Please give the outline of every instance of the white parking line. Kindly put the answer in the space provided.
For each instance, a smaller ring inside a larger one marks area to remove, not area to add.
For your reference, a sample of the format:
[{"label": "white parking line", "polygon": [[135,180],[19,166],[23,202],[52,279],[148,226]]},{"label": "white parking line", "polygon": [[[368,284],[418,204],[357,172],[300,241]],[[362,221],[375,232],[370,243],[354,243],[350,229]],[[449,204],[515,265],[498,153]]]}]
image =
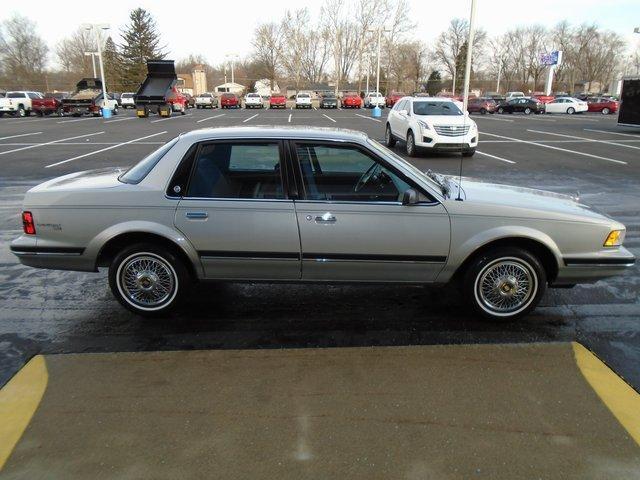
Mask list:
[{"label": "white parking line", "polygon": [[122,118],[106,121],[104,122],[105,124],[124,121],[135,119],[137,117],[125,117],[127,118]]},{"label": "white parking line", "polygon": [[528,129],[526,130],[535,133],[539,133],[556,136],[581,140],[588,142],[596,143],[600,143],[628,148],[636,149],[640,149],[638,146],[628,145],[611,141],[605,140],[600,140],[592,139],[584,137],[580,137],[571,135],[561,134],[549,132]]},{"label": "white parking line", "polygon": [[289,123],[291,122],[292,114],[289,114],[288,119],[288,123]]},{"label": "white parking line", "polygon": [[258,116],[260,115],[258,114],[256,114],[244,120],[243,121],[242,123],[245,123]]},{"label": "white parking line", "polygon": [[156,123],[169,120],[183,118],[193,115],[191,114],[188,114],[184,115],[175,115],[170,117],[154,120],[149,123]]},{"label": "white parking line", "polygon": [[517,162],[510,160],[497,156],[493,155],[483,152],[476,150],[476,153],[482,155],[495,159],[502,161],[507,163],[514,164]]},{"label": "white parking line", "polygon": [[614,135],[627,136],[636,138],[640,138],[640,135],[616,132],[606,131],[601,130],[584,128],[583,130],[588,131],[594,132],[612,134]]},{"label": "white parking line", "polygon": [[598,159],[620,164],[627,165],[627,162],[609,158],[572,150],[565,149],[558,147],[553,146],[531,141],[523,140],[485,132],[482,132],[483,135],[487,135],[499,138],[516,141],[516,142],[539,146],[545,148],[566,152]]},{"label": "white parking line", "polygon": [[29,149],[36,148],[57,143],[75,139],[82,138],[90,136],[99,135],[105,133],[104,131],[87,134],[71,137],[66,138],[38,144],[27,146],[11,150],[0,152],[0,155],[3,155]]},{"label": "white parking line", "polygon": [[355,115],[360,117],[363,118],[367,119],[380,123],[381,121],[377,119],[367,116],[359,114],[356,113]]},{"label": "white parking line", "polygon": [[578,114],[574,114],[568,115],[570,114],[564,114],[563,119],[568,119],[582,121],[598,122],[601,121],[596,119],[586,118],[585,117]]},{"label": "white parking line", "polygon": [[510,119],[497,118],[482,116],[481,117],[477,117],[478,119],[489,120],[499,121],[508,122],[514,122],[514,120]]},{"label": "white parking line", "polygon": [[3,140],[15,138],[27,136],[42,134],[42,132],[35,132],[33,133],[28,133],[15,135],[3,137],[0,137],[0,140]]},{"label": "white parking line", "polygon": [[336,120],[335,120],[327,115],[325,114],[322,115],[331,121],[335,123],[336,123]]},{"label": "white parking line", "polygon": [[218,115],[217,115],[209,117],[199,120],[196,121],[196,123],[200,123],[205,121],[217,118],[224,116],[226,114],[220,114]]},{"label": "white parking line", "polygon": [[71,123],[83,121],[92,120],[97,120],[102,119],[101,115],[96,117],[82,118],[70,120],[66,120],[55,122],[59,124],[67,123]]},{"label": "white parking line", "polygon": [[142,140],[160,135],[167,133],[167,131],[160,132],[135,139],[125,142],[119,143],[115,145],[74,157],[52,164],[45,166],[45,168],[49,168],[70,162],[79,159],[86,157],[106,151],[116,148]]}]

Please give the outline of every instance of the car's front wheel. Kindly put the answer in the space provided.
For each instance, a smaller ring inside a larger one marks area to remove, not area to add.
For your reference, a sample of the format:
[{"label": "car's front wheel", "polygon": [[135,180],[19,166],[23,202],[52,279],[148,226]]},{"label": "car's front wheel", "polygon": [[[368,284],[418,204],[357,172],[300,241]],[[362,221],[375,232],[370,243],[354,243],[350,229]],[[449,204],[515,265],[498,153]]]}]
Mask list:
[{"label": "car's front wheel", "polygon": [[465,296],[476,312],[488,319],[502,321],[510,321],[525,315],[536,307],[546,289],[546,272],[538,259],[528,251],[520,248],[508,247],[500,247],[485,252],[475,258],[465,273],[463,285]]},{"label": "car's front wheel", "polygon": [[128,247],[116,255],[109,267],[109,283],[113,294],[124,307],[135,313],[145,316],[157,316],[167,313],[178,304],[184,293],[189,290],[190,277],[186,267],[183,262],[167,249],[158,245],[141,243]]},{"label": "car's front wheel", "polygon": [[528,108],[525,108],[524,112],[526,115],[530,115],[532,112],[531,108],[527,107]]},{"label": "car's front wheel", "polygon": [[412,131],[409,131],[407,135],[406,144],[406,151],[407,155],[411,157],[415,157],[417,154],[414,135]]},{"label": "car's front wheel", "polygon": [[566,112],[567,114],[571,115],[575,113],[575,109],[573,107],[569,107]]},{"label": "car's front wheel", "polygon": [[609,108],[606,107],[602,109],[601,113],[604,115],[608,115],[610,112]]},{"label": "car's front wheel", "polygon": [[499,107],[497,111],[499,114],[503,114],[504,112],[504,108],[500,107]]},{"label": "car's front wheel", "polygon": [[385,134],[385,143],[387,147],[392,148],[396,145],[396,140],[393,135],[389,124],[386,125]]}]

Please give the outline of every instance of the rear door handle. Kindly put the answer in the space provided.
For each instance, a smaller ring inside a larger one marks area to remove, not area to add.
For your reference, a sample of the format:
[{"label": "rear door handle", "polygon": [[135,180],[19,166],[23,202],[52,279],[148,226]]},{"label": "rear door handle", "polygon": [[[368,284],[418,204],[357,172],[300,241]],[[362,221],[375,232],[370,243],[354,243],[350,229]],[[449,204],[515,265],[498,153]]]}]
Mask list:
[{"label": "rear door handle", "polygon": [[337,221],[336,217],[332,214],[329,211],[321,216],[316,216],[315,218],[315,222],[321,224],[327,224],[336,223]]},{"label": "rear door handle", "polygon": [[189,219],[207,219],[209,215],[205,212],[186,212],[186,217]]}]

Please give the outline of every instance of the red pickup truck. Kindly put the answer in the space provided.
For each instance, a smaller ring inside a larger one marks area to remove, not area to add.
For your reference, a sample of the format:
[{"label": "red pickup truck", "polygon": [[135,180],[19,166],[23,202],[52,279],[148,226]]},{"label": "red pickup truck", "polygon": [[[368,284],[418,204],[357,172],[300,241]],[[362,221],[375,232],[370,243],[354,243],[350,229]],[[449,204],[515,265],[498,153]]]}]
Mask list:
[{"label": "red pickup truck", "polygon": [[42,98],[32,99],[32,111],[36,113],[39,116],[49,115],[55,113],[61,116],[63,115],[62,102],[62,98],[65,98],[65,94],[61,93],[46,93]]}]

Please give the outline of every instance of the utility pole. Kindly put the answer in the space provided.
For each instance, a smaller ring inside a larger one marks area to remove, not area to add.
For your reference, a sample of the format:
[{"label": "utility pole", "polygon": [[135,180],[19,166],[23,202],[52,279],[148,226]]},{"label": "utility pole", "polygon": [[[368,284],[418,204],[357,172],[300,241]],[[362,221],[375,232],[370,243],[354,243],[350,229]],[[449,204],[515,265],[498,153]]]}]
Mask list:
[{"label": "utility pole", "polygon": [[[231,82],[235,84],[234,68],[234,64],[235,60],[238,56],[234,53],[235,54],[228,54],[224,57],[230,59],[231,77]],[[226,82],[226,77],[225,79],[225,84]]]},{"label": "utility pole", "polygon": [[467,45],[464,85],[463,96],[463,112],[466,113],[467,111],[471,69],[472,57],[472,52],[475,32],[476,0],[471,0],[471,9],[469,27],[469,33]]},{"label": "utility pole", "polygon": [[381,42],[382,34],[390,31],[389,29],[385,29],[383,25],[379,25],[377,29],[370,29],[367,31],[376,32],[377,30],[377,58],[376,81],[376,92],[380,92],[380,71],[381,49]]},{"label": "utility pole", "polygon": [[100,32],[102,30],[107,30],[110,28],[108,24],[84,24],[84,29],[93,31],[96,39],[97,48],[102,86],[103,105],[107,104],[106,103],[107,97],[107,87],[104,72],[104,68],[102,54],[102,36]]},{"label": "utility pole", "polygon": [[502,57],[501,59],[500,57],[499,61],[497,79],[496,89],[496,93],[500,94],[499,93],[501,76],[501,73],[503,61]]}]

